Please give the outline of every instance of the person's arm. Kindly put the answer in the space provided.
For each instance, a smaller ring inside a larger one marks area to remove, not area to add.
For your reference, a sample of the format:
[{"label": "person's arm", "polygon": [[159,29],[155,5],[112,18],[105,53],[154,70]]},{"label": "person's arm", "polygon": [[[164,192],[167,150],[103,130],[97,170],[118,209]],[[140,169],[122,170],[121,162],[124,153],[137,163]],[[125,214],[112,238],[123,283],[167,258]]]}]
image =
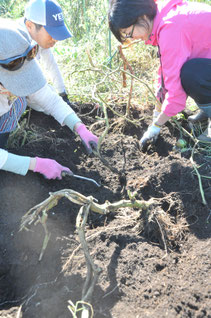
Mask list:
[{"label": "person's arm", "polygon": [[168,24],[160,33],[159,38],[159,43],[161,56],[162,70],[163,76],[166,92],[164,102],[163,100],[160,115],[158,111],[154,117],[153,115],[153,121],[144,134],[140,141],[140,146],[142,150],[146,145],[151,142],[155,142],[160,132],[163,125],[173,116],[184,109],[186,104],[186,94],[182,87],[180,77],[180,71],[183,65],[188,59],[190,55],[191,46],[183,31],[179,29],[179,26],[175,27],[175,25]]},{"label": "person's arm", "polygon": [[161,111],[165,113],[169,117],[174,116],[185,108],[187,96],[182,86],[180,76],[181,69],[184,63],[190,58],[191,54],[191,44],[189,40],[184,32],[175,26],[167,25],[165,31],[161,32],[159,41],[160,47],[162,65],[162,69],[165,87],[166,91],[165,98],[162,105]]},{"label": "person's arm", "polygon": [[29,169],[30,163],[31,158],[26,156],[21,156],[10,153],[5,150],[1,149],[0,150],[0,169],[18,174],[22,175],[26,175]]},{"label": "person's arm", "polygon": [[158,126],[162,126],[171,118],[164,113],[165,112],[161,112],[157,118],[153,121],[154,124]]},{"label": "person's arm", "polygon": [[[67,116],[71,114],[73,115],[74,113],[73,109],[63,101],[63,99],[50,87],[51,86],[47,84],[39,90],[33,94],[27,96],[28,105],[30,106],[30,104],[35,105],[35,104],[43,109],[47,113],[51,115],[62,125],[63,125],[64,120]],[[76,121],[80,121],[79,117]]]},{"label": "person's arm", "polygon": [[88,130],[77,115],[70,106],[65,103],[61,97],[54,91],[50,87],[49,85],[45,85],[42,89],[33,94],[28,97],[28,103],[30,107],[30,102],[35,103],[42,108],[49,114],[53,116],[61,125],[67,125],[72,131],[77,133],[80,137],[88,153],[91,153],[93,148],[97,148],[98,138]]},{"label": "person's arm", "polygon": [[42,174],[45,178],[50,179],[62,179],[62,171],[66,171],[70,172],[70,169],[66,167],[61,165],[57,162],[54,160],[47,158],[43,158],[37,157],[33,158],[25,156],[16,155],[8,152],[2,149],[0,149],[0,169],[3,170],[17,174],[19,174],[25,176],[29,170]]},{"label": "person's arm", "polygon": [[59,94],[66,93],[66,91],[64,81],[61,73],[57,63],[51,49],[46,49],[40,48],[40,52],[41,62],[48,73],[49,76],[52,81],[53,85],[56,89]]}]

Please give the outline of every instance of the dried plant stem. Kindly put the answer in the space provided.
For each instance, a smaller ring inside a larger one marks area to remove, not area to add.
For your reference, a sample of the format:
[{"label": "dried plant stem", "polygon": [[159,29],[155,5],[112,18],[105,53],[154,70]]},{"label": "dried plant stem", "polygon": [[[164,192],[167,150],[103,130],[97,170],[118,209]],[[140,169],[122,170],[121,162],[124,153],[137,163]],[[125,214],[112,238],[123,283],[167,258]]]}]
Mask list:
[{"label": "dried plant stem", "polygon": [[126,74],[127,74],[136,80],[145,85],[152,95],[155,101],[159,106],[160,107],[162,106],[158,99],[156,97],[153,91],[150,87],[145,81],[141,80],[137,77],[129,72],[124,70],[125,69],[120,68],[120,70]]},{"label": "dried plant stem", "polygon": [[[123,78],[123,87],[126,87],[126,74],[125,72],[127,68],[128,68],[131,74],[131,75],[135,75],[134,74],[132,67],[131,67],[123,53],[122,49],[122,45],[120,45],[118,46],[120,57],[122,58],[124,67]],[[131,77],[131,81],[129,94],[128,99],[126,111],[126,115],[127,117],[130,113],[130,109],[132,96],[133,86],[133,82],[134,78],[132,77]]]},{"label": "dried plant stem", "polygon": [[134,200],[136,199],[128,200],[121,200],[115,203],[111,203],[107,201],[103,204],[98,204],[93,197],[87,197],[82,194],[71,189],[64,189],[59,191],[51,193],[50,194],[49,198],[48,198],[34,207],[29,210],[22,218],[20,229],[20,231],[28,226],[29,226],[37,221],[38,217],[42,211],[46,212],[56,206],[61,198],[66,197],[70,201],[79,205],[85,205],[90,203],[90,208],[93,212],[98,213],[104,215],[110,212],[113,212],[120,208],[127,207],[135,208],[146,209],[155,201],[152,197],[149,201],[139,200]]},{"label": "dried plant stem", "polygon": [[95,66],[92,59],[89,48],[87,46],[86,51],[87,55],[89,60],[89,62],[94,69],[95,67]]},{"label": "dried plant stem", "polygon": [[121,114],[112,109],[112,107],[101,97],[99,93],[97,93],[98,97],[99,97],[98,101],[99,103],[99,99],[103,104],[105,104],[107,108],[113,112],[113,113],[119,117],[123,118],[124,120],[129,122],[135,125],[139,125],[139,121],[133,120],[132,120],[124,115]]},{"label": "dried plant stem", "polygon": [[[113,203],[107,201],[103,204],[96,203],[94,197],[87,197],[73,190],[69,189],[65,189],[52,193],[50,193],[50,197],[45,200],[39,204],[29,210],[22,218],[19,232],[23,230],[23,229],[28,230],[28,227],[33,224],[35,225],[40,222],[44,226],[45,236],[43,243],[40,255],[39,260],[41,260],[48,243],[50,237],[50,233],[48,232],[46,224],[47,218],[47,211],[56,206],[61,198],[65,197],[72,202],[84,206],[89,205],[89,209],[97,213],[102,214],[106,214],[110,212],[113,212],[120,208],[124,207],[139,208],[140,210],[144,209],[148,209],[153,202],[153,198],[148,201],[134,200],[135,199],[129,200],[121,200],[117,202]],[[80,214],[83,212],[79,212]]]},{"label": "dried plant stem", "polygon": [[162,232],[162,228],[156,216],[155,215],[155,219],[159,227],[162,239],[164,246],[164,248],[166,252],[167,255],[168,252],[167,246],[166,242],[163,231]]},{"label": "dried plant stem", "polygon": [[102,269],[95,265],[93,261],[89,252],[88,247],[85,236],[85,228],[90,208],[91,203],[90,203],[86,205],[81,207],[78,214],[76,221],[76,226],[80,241],[82,247],[84,252],[86,261],[87,269],[87,274],[86,278],[82,292],[82,300],[86,302],[90,302],[93,291],[99,275]]},{"label": "dried plant stem", "polygon": [[[109,162],[101,155],[100,150],[102,142],[107,134],[110,126],[109,127],[109,123],[108,116],[106,106],[110,109],[111,109],[109,105],[103,100],[99,93],[97,93],[98,99],[95,98],[102,106],[103,111],[106,125],[106,127],[104,131],[99,139],[98,145],[97,147],[97,151],[94,151],[94,153],[103,163],[106,166],[114,173],[119,174],[117,175],[122,174],[116,168],[109,164]],[[116,113],[116,115],[122,117],[126,120],[135,124],[135,121],[133,121],[124,116],[121,115]]]},{"label": "dried plant stem", "polygon": [[98,68],[92,68],[88,67],[88,68],[78,70],[78,69],[70,73],[70,75],[74,74],[75,73],[81,73],[89,71],[102,73],[102,70]]},{"label": "dried plant stem", "polygon": [[193,155],[194,157],[194,152],[196,144],[195,144],[192,150],[192,154],[191,155],[190,160],[197,175],[199,184],[199,187],[202,199],[202,203],[207,206],[207,204],[204,193],[202,183],[201,176],[199,172],[195,163],[194,162]]},{"label": "dried plant stem", "polygon": [[[51,193],[50,192],[50,197],[42,202],[31,209],[23,216],[20,228],[20,230],[25,229],[34,222],[35,226],[37,223],[41,222],[44,227],[45,231],[45,237],[39,260],[41,259],[46,248],[50,235],[47,229],[46,223],[47,219],[47,212],[53,207],[57,205],[59,200],[63,197],[65,197],[72,202],[82,206],[79,211],[76,221],[76,226],[80,241],[81,246],[84,252],[87,268],[87,274],[83,288],[82,292],[81,311],[81,317],[85,318],[89,318],[90,309],[90,305],[89,303],[91,300],[95,285],[101,271],[101,268],[94,264],[89,251],[85,235],[85,227],[87,222],[87,218],[90,210],[101,214],[105,214],[123,207],[137,207],[146,210],[153,203],[153,199],[146,201],[136,200],[133,198],[130,200],[121,200],[117,202],[113,203],[107,201],[103,204],[96,203],[94,197],[87,197],[77,192],[70,189],[66,189]],[[72,307],[68,309],[70,309],[72,313]],[[92,316],[92,310],[91,313]]]},{"label": "dried plant stem", "polygon": [[176,119],[172,118],[172,120],[176,125],[180,131],[182,130],[184,134],[185,134],[189,137],[195,142],[193,143],[197,143],[198,141],[195,137],[190,134],[187,130],[182,127]]},{"label": "dried plant stem", "polygon": [[[137,218],[133,219],[132,218],[132,222],[127,221],[127,223],[123,225],[119,226],[111,227],[104,227],[103,229],[99,230],[95,233],[91,235],[86,238],[87,241],[90,241],[101,234],[102,233],[106,232],[120,229],[134,225],[135,221]],[[66,262],[63,266],[63,271],[69,267],[75,255],[81,248],[81,244],[79,244],[72,252],[70,256]]]},{"label": "dried plant stem", "polygon": [[103,108],[104,115],[106,126],[105,130],[104,131],[101,135],[99,139],[99,140],[96,152],[95,150],[93,151],[96,156],[102,161],[104,165],[108,167],[112,172],[118,174],[120,173],[115,167],[111,166],[107,160],[103,157],[102,156],[100,151],[101,145],[101,144],[103,140],[107,134],[109,129],[109,122],[106,108],[104,102],[102,105],[102,110]]}]

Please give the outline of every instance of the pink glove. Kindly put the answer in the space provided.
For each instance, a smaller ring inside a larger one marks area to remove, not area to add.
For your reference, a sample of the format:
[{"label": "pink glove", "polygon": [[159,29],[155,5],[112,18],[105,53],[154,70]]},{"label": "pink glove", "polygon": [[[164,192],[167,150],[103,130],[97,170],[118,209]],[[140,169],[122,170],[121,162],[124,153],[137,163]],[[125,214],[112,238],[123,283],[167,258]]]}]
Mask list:
[{"label": "pink glove", "polygon": [[48,179],[56,179],[56,178],[61,180],[62,178],[62,174],[61,176],[62,171],[66,171],[70,172],[70,169],[61,165],[56,161],[51,159],[43,158],[36,157],[36,164],[34,169],[33,172],[38,172],[42,174]]},{"label": "pink glove", "polygon": [[88,130],[84,124],[80,124],[76,129],[76,131],[80,137],[89,155],[91,152],[92,154],[93,148],[97,148],[98,139],[99,139],[98,137],[93,134]]}]

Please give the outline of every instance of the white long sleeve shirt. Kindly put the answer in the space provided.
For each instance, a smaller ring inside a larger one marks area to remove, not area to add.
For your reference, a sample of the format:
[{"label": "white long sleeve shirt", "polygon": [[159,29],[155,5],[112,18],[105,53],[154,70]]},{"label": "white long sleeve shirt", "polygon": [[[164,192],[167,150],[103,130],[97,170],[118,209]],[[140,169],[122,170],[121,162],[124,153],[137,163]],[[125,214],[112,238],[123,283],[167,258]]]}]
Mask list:
[{"label": "white long sleeve shirt", "polygon": [[51,49],[46,49],[39,47],[39,49],[37,57],[38,61],[40,60],[43,65],[44,69],[44,73],[46,71],[48,74],[48,76],[52,82],[53,86],[57,91],[59,94],[65,92],[65,85],[60,71],[57,63],[55,59]]},{"label": "white long sleeve shirt", "polygon": [[[75,113],[51,87],[50,85],[46,84],[43,88],[27,97],[27,103],[29,106],[38,110],[40,107],[47,114],[51,115],[63,126],[64,119],[70,114]],[[54,87],[59,93],[65,92],[65,87],[63,79],[57,63],[55,59],[51,49],[46,49],[39,47],[39,51],[37,55],[37,59],[41,62],[44,68],[48,72],[48,76],[51,80]],[[14,103],[8,102],[8,95],[2,94],[5,89],[0,85],[0,117],[9,111]],[[0,169],[2,168],[7,160],[8,156],[8,152],[5,150],[0,148]],[[20,19],[18,22],[25,28],[30,38],[30,35],[26,27],[23,19]]]},{"label": "white long sleeve shirt", "polygon": [[[39,49],[38,53],[36,57],[39,62],[41,62],[41,63],[44,68],[44,72],[45,74],[45,70],[48,75],[48,76],[52,82],[53,86],[57,91],[59,94],[65,92],[65,86],[63,78],[58,66],[58,65],[52,52],[51,48],[46,49],[39,47]],[[31,37],[24,22],[24,19],[20,19],[18,22],[25,30],[28,34],[29,37],[32,38]]]},{"label": "white long sleeve shirt", "polygon": [[[64,102],[62,98],[50,87],[51,86],[47,84],[38,91],[26,97],[28,105],[36,105],[41,107],[46,113],[51,115],[63,126],[64,121],[67,116],[71,114],[75,114],[72,108]],[[9,111],[13,105],[13,103],[9,104],[8,101],[7,95],[1,93],[6,90],[0,86],[0,111],[1,116]],[[8,156],[8,152],[0,148],[0,170],[4,165]]]}]

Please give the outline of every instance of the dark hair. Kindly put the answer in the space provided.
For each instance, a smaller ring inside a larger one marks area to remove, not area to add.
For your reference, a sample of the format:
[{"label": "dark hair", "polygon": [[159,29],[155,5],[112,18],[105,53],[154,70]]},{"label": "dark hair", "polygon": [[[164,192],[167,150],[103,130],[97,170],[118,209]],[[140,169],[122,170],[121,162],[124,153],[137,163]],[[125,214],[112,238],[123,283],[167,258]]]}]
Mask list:
[{"label": "dark hair", "polygon": [[[34,24],[37,31],[38,31],[44,26],[39,24],[32,22],[34,21],[28,20],[29,21],[30,21]],[[27,19],[25,17],[24,19],[24,23],[26,23]]]},{"label": "dark hair", "polygon": [[127,28],[137,23],[141,23],[145,28],[149,27],[147,20],[143,18],[144,14],[151,22],[153,20],[156,14],[157,10],[157,6],[154,0],[110,0],[109,5],[108,17],[109,25],[110,29],[119,42],[123,42],[124,40],[122,35],[119,29]]}]

